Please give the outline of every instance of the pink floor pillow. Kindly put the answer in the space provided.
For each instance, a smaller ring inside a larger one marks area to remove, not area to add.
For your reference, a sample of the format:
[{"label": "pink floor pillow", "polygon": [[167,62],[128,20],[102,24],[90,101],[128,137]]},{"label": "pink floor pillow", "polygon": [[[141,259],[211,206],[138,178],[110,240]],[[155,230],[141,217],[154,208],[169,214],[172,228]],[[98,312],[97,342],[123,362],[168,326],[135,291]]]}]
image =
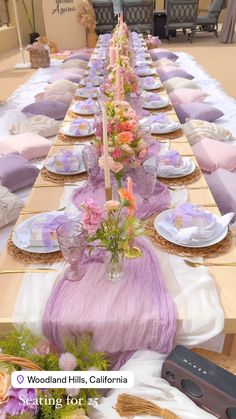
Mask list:
[{"label": "pink floor pillow", "polygon": [[24,133],[13,135],[6,135],[0,138],[0,155],[5,155],[11,153],[18,153],[23,157],[28,160],[32,160],[40,158],[47,156],[48,153],[51,147],[51,141],[50,141],[39,135],[31,132],[24,132]]},{"label": "pink floor pillow", "polygon": [[183,88],[179,88],[175,90],[171,92],[170,92],[169,96],[171,101],[173,105],[181,104],[185,104],[195,102],[202,102],[208,95],[207,93],[199,89]]},{"label": "pink floor pillow", "polygon": [[236,146],[230,144],[226,142],[219,141],[212,139],[208,138],[204,138],[193,146],[193,151],[201,168],[205,172],[211,173],[215,171],[220,168],[223,168],[229,171],[236,171]]},{"label": "pink floor pillow", "polygon": [[[236,215],[236,172],[231,172],[225,169],[221,168],[211,174],[206,174],[205,177],[209,187],[221,213],[225,214],[229,212],[234,212]],[[235,221],[236,216],[233,220]]]}]

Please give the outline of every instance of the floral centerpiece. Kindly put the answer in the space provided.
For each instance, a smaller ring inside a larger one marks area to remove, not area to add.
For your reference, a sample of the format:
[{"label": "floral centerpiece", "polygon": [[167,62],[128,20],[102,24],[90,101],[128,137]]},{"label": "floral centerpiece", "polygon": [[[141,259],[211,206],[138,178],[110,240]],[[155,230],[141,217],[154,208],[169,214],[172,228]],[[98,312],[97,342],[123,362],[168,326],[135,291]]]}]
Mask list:
[{"label": "floral centerpiece", "polygon": [[[139,79],[136,73],[132,67],[130,61],[129,57],[128,57],[124,55],[120,55],[117,64],[113,65],[108,67],[108,71],[110,71],[107,82],[109,83],[112,88],[111,91],[115,93],[116,77],[116,65],[120,65],[120,70],[122,77],[123,75],[124,87],[124,91],[126,95],[132,93],[138,93],[138,83]],[[103,90],[106,95],[107,90],[107,86]],[[108,96],[108,97],[111,96],[109,91]],[[114,94],[113,97],[114,99]]]},{"label": "floral centerpiece", "polygon": [[41,389],[16,389],[11,387],[11,373],[16,370],[28,369],[52,371],[95,370],[106,370],[108,365],[103,353],[97,353],[92,350],[91,336],[87,335],[78,343],[66,341],[64,346],[66,350],[62,353],[48,342],[37,339],[27,329],[23,329],[19,332],[15,331],[0,341],[0,419],[29,419],[33,418],[42,419],[88,419],[86,415],[87,406],[90,404],[96,404],[99,397],[99,394],[96,389]]},{"label": "floral centerpiece", "polygon": [[[134,215],[136,208],[136,204],[132,192],[132,186],[128,186],[128,189],[120,188],[118,192],[121,198],[120,202],[113,200],[106,202],[105,207],[101,207],[96,204],[93,199],[89,199],[80,205],[83,211],[82,221],[84,229],[88,234],[87,239],[88,249],[92,252],[95,248],[107,251],[109,257],[107,273],[110,280],[120,279],[122,275],[123,256],[135,255],[135,257],[142,255],[137,247],[134,253],[134,241],[136,237],[143,233],[143,227],[140,221]],[[132,184],[131,179],[128,179],[128,185]]]},{"label": "floral centerpiece", "polygon": [[149,36],[146,39],[146,44],[148,48],[148,49],[152,49],[157,48],[160,44],[161,46],[161,41],[158,36],[147,35]]},{"label": "floral centerpiece", "polygon": [[122,25],[120,24],[115,27],[114,31],[113,36],[110,41],[110,45],[119,47],[121,55],[129,55],[129,31],[127,26],[124,22]]},{"label": "floral centerpiece", "polygon": [[[112,101],[105,104],[107,113],[108,123],[109,158],[109,166],[117,181],[120,188],[121,184],[121,181],[127,171],[131,169],[139,167],[145,159],[148,153],[148,146],[146,142],[142,140],[138,126],[138,119],[136,113],[126,101]],[[102,149],[102,123],[100,122],[95,124],[96,132],[96,136],[95,145],[99,148],[100,154]],[[104,168],[104,159],[101,155],[99,162],[101,168]]]}]

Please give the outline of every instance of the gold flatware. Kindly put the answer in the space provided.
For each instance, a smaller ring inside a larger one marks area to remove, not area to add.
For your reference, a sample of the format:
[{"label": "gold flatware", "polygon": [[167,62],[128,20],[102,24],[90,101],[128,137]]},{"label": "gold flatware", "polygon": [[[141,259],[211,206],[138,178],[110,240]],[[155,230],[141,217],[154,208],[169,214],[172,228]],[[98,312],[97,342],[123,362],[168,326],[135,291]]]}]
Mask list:
[{"label": "gold flatware", "polygon": [[208,186],[201,186],[197,187],[191,186],[193,187],[186,185],[186,186],[184,185],[180,187],[172,187],[168,186],[168,189],[175,191],[177,191],[182,189],[195,190],[207,190],[208,188]]},{"label": "gold flatware", "polygon": [[63,147],[65,146],[69,146],[71,147],[75,145],[79,145],[84,146],[89,144],[89,139],[87,143],[74,142],[68,143],[60,143],[52,144],[52,147],[57,146]]},{"label": "gold flatware", "polygon": [[18,268],[20,269],[0,269],[0,274],[5,274],[22,273],[45,273],[54,272],[58,271],[56,269],[44,268],[26,269],[28,268],[24,269]]},{"label": "gold flatware", "polygon": [[184,259],[184,262],[188,265],[192,267],[197,268],[203,266],[207,266],[205,267],[212,266],[227,266],[236,267],[236,262],[223,263],[211,262],[204,262],[202,263],[198,262],[194,262],[187,259]]},{"label": "gold flatware", "polygon": [[56,188],[60,187],[75,186],[73,187],[80,186],[76,184],[76,182],[74,183],[70,183],[54,184],[44,184],[46,185],[39,184],[34,186],[34,188],[53,188],[57,187]]},{"label": "gold flatware", "polygon": [[37,210],[33,211],[23,210],[19,213],[22,215],[27,214],[35,214],[45,212],[59,211],[63,211],[67,208],[65,207],[62,208],[53,210]]}]

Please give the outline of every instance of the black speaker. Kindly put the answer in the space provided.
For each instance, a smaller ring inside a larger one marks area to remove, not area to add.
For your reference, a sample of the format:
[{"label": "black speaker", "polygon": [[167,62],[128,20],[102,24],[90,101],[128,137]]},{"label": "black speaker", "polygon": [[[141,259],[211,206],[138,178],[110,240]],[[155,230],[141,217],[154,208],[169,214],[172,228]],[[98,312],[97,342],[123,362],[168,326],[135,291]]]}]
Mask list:
[{"label": "black speaker", "polygon": [[[154,36],[159,36],[160,39],[166,39],[165,27],[166,23],[166,12],[164,11],[155,11],[154,14]],[[170,33],[172,37],[174,37],[176,36],[176,32],[175,30],[171,30]]]},{"label": "black speaker", "polygon": [[199,355],[182,346],[177,346],[168,357],[163,364],[161,376],[173,386],[177,388],[184,393],[200,407],[210,413],[221,419],[236,419],[236,376]]}]

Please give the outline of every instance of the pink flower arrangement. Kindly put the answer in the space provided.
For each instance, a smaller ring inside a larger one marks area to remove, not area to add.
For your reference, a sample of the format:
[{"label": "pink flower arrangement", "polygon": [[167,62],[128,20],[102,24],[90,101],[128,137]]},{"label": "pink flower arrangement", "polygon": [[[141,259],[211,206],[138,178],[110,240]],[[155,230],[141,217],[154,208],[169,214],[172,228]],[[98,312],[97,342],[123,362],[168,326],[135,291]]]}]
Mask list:
[{"label": "pink flower arrangement", "polygon": [[[131,168],[139,166],[147,156],[148,152],[148,145],[141,137],[138,127],[138,119],[135,111],[131,108],[129,103],[125,101],[114,101],[106,103],[106,107],[108,120],[109,158],[109,164],[110,170],[114,173],[117,180],[120,180],[126,171]],[[97,126],[96,132],[97,136],[96,139],[96,144],[100,151],[102,151],[102,128],[101,123]],[[102,169],[104,166],[104,160],[101,156],[99,163]]]},{"label": "pink flower arrangement", "polygon": [[82,219],[82,223],[84,228],[88,233],[89,234],[94,234],[100,227],[104,216],[103,212],[100,207],[99,207],[94,203],[93,199],[87,199],[81,206],[84,210],[84,214]]}]

